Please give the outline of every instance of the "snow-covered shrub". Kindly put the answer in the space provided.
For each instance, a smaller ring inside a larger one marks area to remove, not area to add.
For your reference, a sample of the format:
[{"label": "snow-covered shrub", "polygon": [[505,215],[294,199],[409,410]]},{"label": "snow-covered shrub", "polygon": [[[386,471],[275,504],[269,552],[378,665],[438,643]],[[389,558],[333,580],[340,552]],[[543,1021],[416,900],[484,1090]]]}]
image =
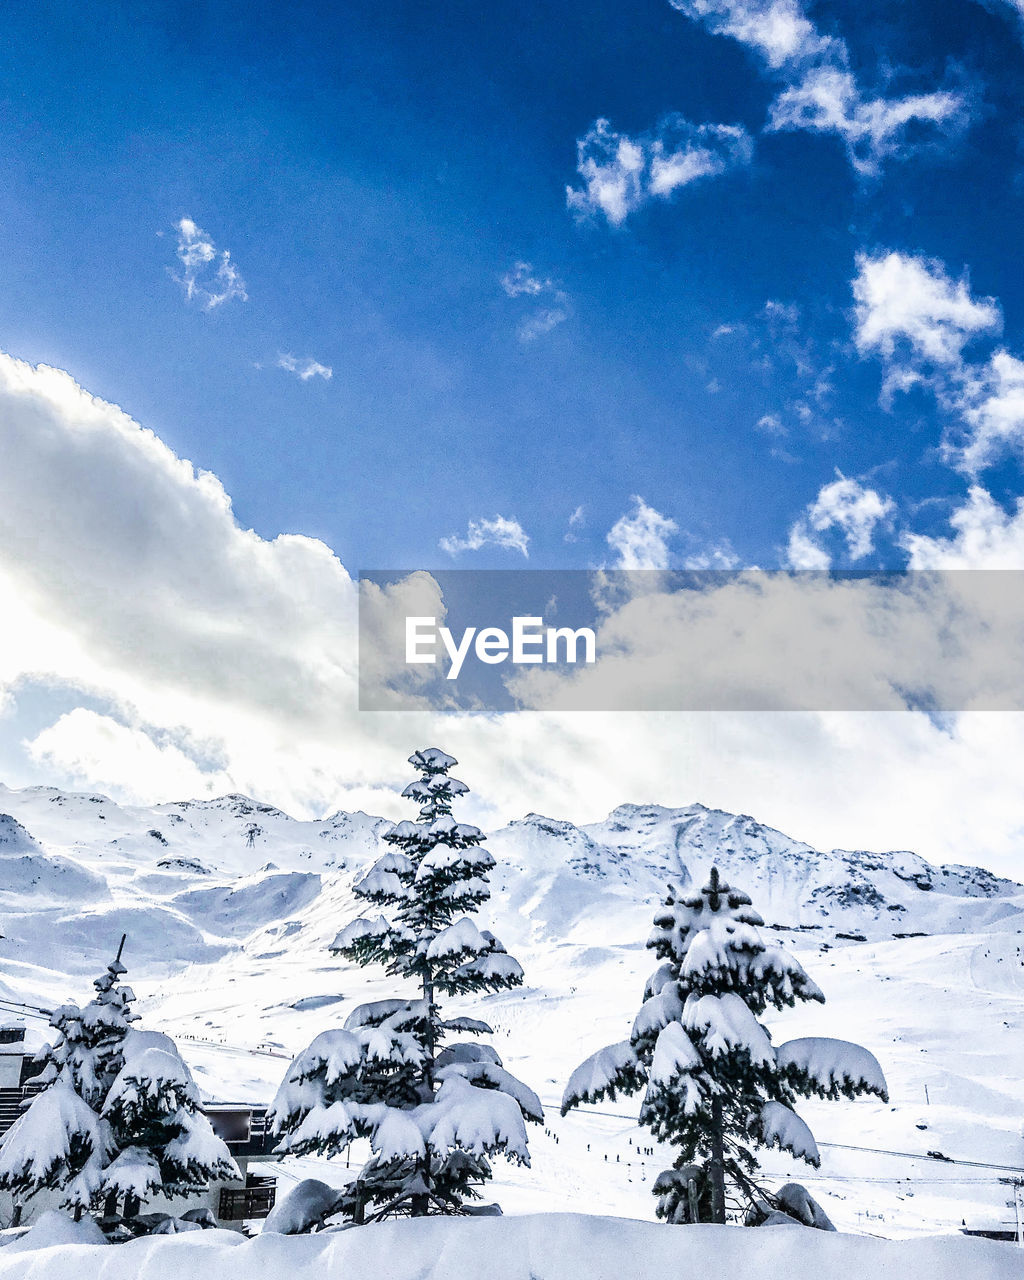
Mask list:
[{"label": "snow-covered shrub", "polygon": [[820,1205],[800,1183],[787,1183],[776,1191],[751,1205],[745,1217],[745,1225],[752,1226],[799,1224],[825,1231],[835,1231],[836,1228]]},{"label": "snow-covered shrub", "polygon": [[306,1233],[321,1225],[325,1219],[340,1211],[344,1193],[314,1177],[300,1182],[290,1189],[285,1196],[277,1201],[263,1224],[262,1232],[289,1235]]},{"label": "snow-covered shrub", "polygon": [[469,789],[448,772],[458,762],[434,747],[409,757],[421,776],[402,791],[419,806],[419,820],[399,822],[384,838],[393,848],[374,864],[355,887],[356,895],[390,914],[355,920],[339,932],[331,950],[362,965],[381,963],[390,974],[416,982],[418,995],[359,1006],[342,1027],[323,1032],[291,1064],[272,1107],[280,1152],[337,1154],[355,1138],[369,1138],[373,1155],[346,1194],[342,1210],[355,1221],[398,1213],[461,1212],[464,1201],[492,1174],[488,1158],[498,1153],[521,1163],[529,1163],[525,1120],[539,1121],[543,1114],[537,1095],[505,1070],[495,1050],[467,1042],[445,1043],[454,1034],[487,1034],[492,1028],[472,1018],[442,1018],[437,997],[507,989],[522,983],[522,969],[496,938],[469,918],[489,896],[487,873],[494,864],[478,828],[454,820],[451,802]]},{"label": "snow-covered shrub", "polygon": [[658,1175],[652,1188],[653,1194],[658,1197],[657,1215],[669,1223],[678,1224],[697,1222],[707,1218],[707,1179],[701,1166],[694,1164],[686,1164],[679,1167],[663,1171]]},{"label": "snow-covered shrub", "polygon": [[646,1088],[639,1119],[659,1139],[680,1148],[673,1170],[662,1174],[654,1186],[660,1216],[672,1221],[726,1221],[726,1183],[751,1207],[765,1198],[753,1180],[757,1165],[751,1146],[777,1147],[815,1166],[821,1162],[812,1132],[792,1107],[798,1096],[850,1097],[871,1093],[887,1101],[886,1083],[876,1058],[856,1044],[824,1038],[797,1039],[776,1047],[759,1019],[769,1007],[780,1010],[799,1001],[823,1001],[824,996],[795,959],[779,946],[762,940],[758,926],[764,925],[746,894],[723,883],[714,867],[702,892],[679,898],[671,888],[647,943],[662,962],[648,982],[629,1040],[599,1051],[574,1071],[566,1088],[561,1110]]}]

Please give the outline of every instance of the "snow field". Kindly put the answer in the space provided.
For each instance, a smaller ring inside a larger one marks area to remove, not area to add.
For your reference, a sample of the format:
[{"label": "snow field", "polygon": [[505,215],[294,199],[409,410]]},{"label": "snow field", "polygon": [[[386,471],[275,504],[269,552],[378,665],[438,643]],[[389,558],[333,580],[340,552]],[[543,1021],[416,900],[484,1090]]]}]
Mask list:
[{"label": "snow field", "polygon": [[[838,1276],[851,1280],[1020,1280],[1020,1253],[1013,1246],[962,1237],[927,1238],[896,1242],[788,1227],[747,1230],[709,1226],[676,1227],[619,1218],[560,1213],[491,1219],[435,1219],[394,1221],[341,1232],[302,1236],[263,1235],[249,1242],[232,1232],[210,1231],[141,1239],[121,1246],[57,1243],[35,1249],[30,1236],[0,1250],[0,1280],[285,1280],[339,1280],[343,1277],[379,1277],[383,1280],[642,1280],[663,1276],[678,1280],[707,1280],[707,1276],[777,1280],[820,1280]],[[44,1239],[42,1221],[35,1229]]]}]

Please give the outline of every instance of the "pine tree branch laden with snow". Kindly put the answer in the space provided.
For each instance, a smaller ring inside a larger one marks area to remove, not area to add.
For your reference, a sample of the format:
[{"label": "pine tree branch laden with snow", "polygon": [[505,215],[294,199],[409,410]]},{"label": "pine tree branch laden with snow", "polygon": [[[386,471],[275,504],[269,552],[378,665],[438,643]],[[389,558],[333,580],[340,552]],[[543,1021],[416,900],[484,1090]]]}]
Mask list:
[{"label": "pine tree branch laden with snow", "polygon": [[813,1134],[794,1109],[798,1097],[852,1098],[869,1093],[887,1102],[886,1082],[877,1061],[864,1047],[821,1037],[795,1040],[776,1048],[760,1019],[768,1009],[782,1010],[801,1001],[823,1001],[823,995],[796,960],[781,947],[764,941],[759,930],[763,923],[746,894],[723,883],[714,867],[702,892],[681,898],[671,886],[646,943],[663,962],[649,980],[628,1041],[600,1050],[572,1073],[563,1097],[562,1110],[645,1089],[639,1119],[657,1139],[679,1148],[674,1167],[655,1182],[659,1216],[672,1221],[691,1220],[695,1212],[704,1220],[725,1221],[725,1185],[727,1180],[749,1206],[763,1197],[753,1180],[758,1164],[752,1148],[776,1147],[816,1167],[821,1162]]},{"label": "pine tree branch laden with snow", "polygon": [[124,1043],[124,1066],[113,1083],[101,1111],[118,1154],[104,1175],[104,1191],[131,1196],[145,1202],[156,1190],[168,1196],[187,1195],[205,1189],[211,1181],[241,1177],[225,1143],[217,1137],[199,1107],[200,1099],[193,1077],[170,1038],[159,1033],[131,1031]]},{"label": "pine tree branch laden with snow", "polygon": [[75,1091],[70,1071],[65,1067],[60,1075],[15,1122],[0,1145],[0,1188],[11,1192],[22,1203],[43,1190],[66,1192],[62,1207],[80,1211],[88,1209],[96,1197],[102,1178],[102,1171],[110,1152],[110,1139],[106,1125]]},{"label": "pine tree branch laden with snow", "polygon": [[389,973],[417,983],[418,999],[381,1001],[353,1010],[342,1029],[322,1033],[291,1064],[271,1109],[281,1152],[337,1154],[355,1138],[368,1138],[374,1155],[352,1186],[348,1215],[361,1222],[369,1209],[376,1217],[400,1213],[457,1212],[491,1174],[488,1157],[498,1154],[521,1163],[530,1162],[524,1120],[540,1121],[544,1113],[537,1095],[505,1070],[495,1050],[470,1043],[446,1043],[452,1034],[486,1035],[492,1028],[472,1018],[444,1019],[437,998],[507,990],[523,983],[523,970],[495,936],[470,918],[489,897],[487,874],[495,865],[479,828],[455,820],[453,803],[469,789],[448,773],[458,762],[434,747],[409,757],[420,776],[401,793],[418,806],[418,820],[398,822],[383,838],[390,847],[354,885],[355,895],[385,913],[353,920],[340,931],[330,949],[354,964],[382,964]]}]

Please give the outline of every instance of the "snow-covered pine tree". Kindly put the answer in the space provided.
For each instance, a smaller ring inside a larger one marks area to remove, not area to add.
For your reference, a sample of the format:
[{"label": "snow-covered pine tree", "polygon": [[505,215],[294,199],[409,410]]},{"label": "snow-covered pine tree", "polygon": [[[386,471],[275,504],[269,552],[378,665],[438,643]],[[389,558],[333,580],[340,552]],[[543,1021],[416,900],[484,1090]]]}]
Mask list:
[{"label": "snow-covered pine tree", "polygon": [[14,1193],[17,1218],[27,1200],[44,1190],[64,1192],[62,1207],[72,1209],[77,1219],[94,1203],[111,1150],[109,1130],[98,1114],[110,1086],[122,1067],[122,1044],[137,1016],[130,1011],[135,993],[120,981],[126,971],[121,959],[125,940],[123,936],[116,957],[94,984],[97,994],[83,1009],[69,1002],[52,1014],[50,1023],[59,1033],[53,1045],[47,1045],[35,1056],[42,1068],[29,1082],[42,1088],[27,1109],[0,1141],[0,1188]]},{"label": "snow-covered pine tree", "polygon": [[522,969],[490,932],[480,930],[469,917],[489,896],[486,874],[494,865],[478,828],[454,820],[451,803],[469,789],[448,773],[458,762],[434,747],[409,757],[421,776],[402,791],[419,806],[419,820],[399,822],[384,838],[392,847],[355,886],[355,895],[389,911],[389,917],[359,918],[340,931],[330,950],[362,965],[381,963],[389,973],[416,982],[418,998],[379,1001],[355,1009],[342,1028],[321,1033],[291,1064],[272,1107],[281,1152],[338,1154],[355,1138],[369,1138],[373,1155],[351,1187],[345,1211],[357,1221],[394,1214],[458,1213],[492,1172],[488,1158],[496,1153],[529,1164],[525,1120],[540,1121],[544,1115],[537,1095],[505,1070],[493,1047],[472,1042],[444,1043],[452,1034],[489,1034],[488,1024],[467,1017],[442,1018],[437,998],[508,989],[522,983]]},{"label": "snow-covered pine tree", "polygon": [[61,1207],[74,1210],[76,1222],[92,1204],[102,1185],[103,1170],[109,1155],[109,1140],[105,1124],[75,1090],[69,1068],[64,1068],[59,1075],[15,1122],[0,1145],[0,1189],[11,1191],[15,1200],[14,1226],[20,1219],[25,1203],[44,1190],[64,1192]]},{"label": "snow-covered pine tree", "polygon": [[793,1108],[797,1096],[831,1098],[873,1094],[887,1101],[886,1083],[876,1058],[861,1046],[833,1039],[807,1037],[775,1046],[759,1018],[770,1008],[781,1010],[800,1001],[824,1001],[821,991],[783,947],[763,941],[758,929],[763,923],[746,894],[725,884],[714,867],[702,892],[679,898],[671,888],[646,943],[663,962],[649,980],[629,1040],[599,1051],[574,1071],[563,1096],[562,1111],[646,1087],[639,1120],[660,1140],[680,1148],[676,1162],[655,1181],[659,1215],[673,1221],[726,1221],[726,1184],[732,1184],[747,1207],[764,1202],[765,1194],[752,1180],[758,1164],[751,1147],[778,1147],[816,1167],[820,1162],[814,1136]]},{"label": "snow-covered pine tree", "polygon": [[96,995],[82,1010],[72,1003],[62,1006],[51,1016],[51,1024],[61,1033],[53,1046],[45,1046],[36,1059],[44,1064],[31,1083],[50,1084],[67,1067],[76,1092],[93,1110],[98,1110],[122,1065],[122,1048],[125,1037],[138,1016],[130,1010],[136,996],[131,988],[121,981],[127,970],[121,959],[126,938],[122,936],[117,954],[100,977],[94,980]]},{"label": "snow-covered pine tree", "polygon": [[200,1097],[192,1076],[170,1037],[160,1033],[131,1030],[123,1042],[123,1064],[104,1101],[102,1118],[109,1130],[112,1152],[116,1153],[103,1174],[103,1189],[106,1199],[105,1216],[112,1216],[122,1198],[122,1217],[134,1217],[142,1203],[157,1193],[172,1197],[200,1192],[213,1180],[241,1176],[224,1142],[214,1134],[209,1122],[199,1108]]}]

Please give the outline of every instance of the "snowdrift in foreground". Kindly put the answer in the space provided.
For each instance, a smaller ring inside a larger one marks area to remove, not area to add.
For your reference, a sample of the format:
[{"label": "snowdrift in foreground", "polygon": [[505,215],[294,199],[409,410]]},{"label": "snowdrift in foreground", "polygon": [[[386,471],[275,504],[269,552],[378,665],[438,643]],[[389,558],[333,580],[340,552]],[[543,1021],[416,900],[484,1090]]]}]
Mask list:
[{"label": "snowdrift in foreground", "polygon": [[898,1276],[902,1280],[944,1280],[967,1275],[973,1280],[1020,1280],[1022,1255],[1013,1246],[960,1236],[936,1237],[900,1242],[814,1231],[796,1226],[752,1229],[706,1226],[679,1227],[622,1219],[576,1215],[539,1215],[510,1218],[403,1220],[340,1232],[298,1237],[266,1233],[250,1242],[231,1232],[207,1231],[145,1239],[121,1246],[59,1245],[32,1250],[0,1251],[0,1280],[181,1280],[326,1280],[348,1276],[386,1276],[390,1280],[633,1280],[660,1275],[679,1280],[704,1280],[709,1275],[739,1277],[786,1276],[788,1280],[873,1280]]}]

